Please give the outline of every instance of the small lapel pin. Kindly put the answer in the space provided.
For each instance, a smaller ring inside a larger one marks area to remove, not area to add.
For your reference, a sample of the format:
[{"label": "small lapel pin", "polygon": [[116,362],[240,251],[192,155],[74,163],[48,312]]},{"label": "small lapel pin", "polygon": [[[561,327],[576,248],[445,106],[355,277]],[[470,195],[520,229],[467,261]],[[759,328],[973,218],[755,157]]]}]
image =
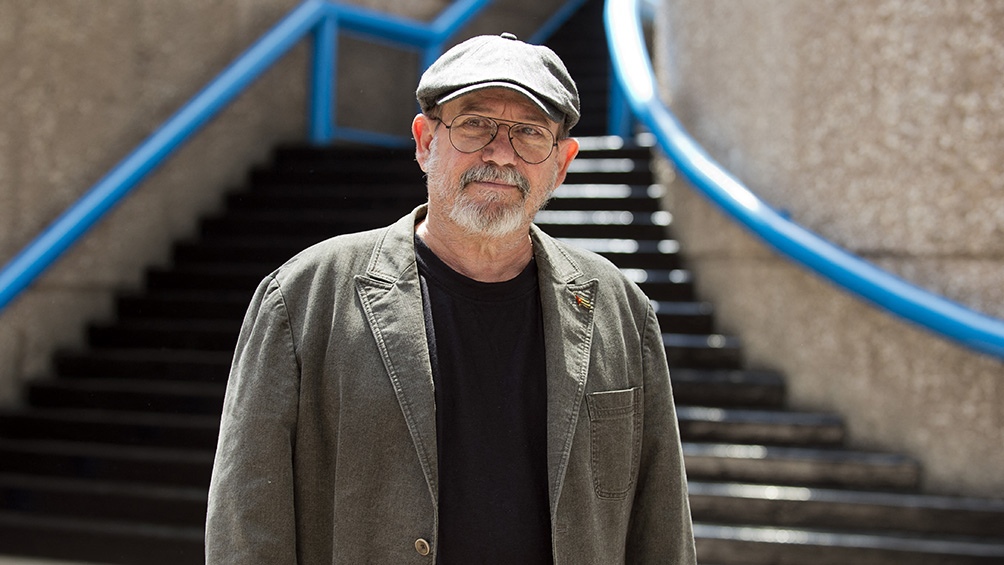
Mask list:
[{"label": "small lapel pin", "polygon": [[592,310],[593,306],[591,302],[582,296],[577,294],[575,296],[575,304],[588,310]]}]

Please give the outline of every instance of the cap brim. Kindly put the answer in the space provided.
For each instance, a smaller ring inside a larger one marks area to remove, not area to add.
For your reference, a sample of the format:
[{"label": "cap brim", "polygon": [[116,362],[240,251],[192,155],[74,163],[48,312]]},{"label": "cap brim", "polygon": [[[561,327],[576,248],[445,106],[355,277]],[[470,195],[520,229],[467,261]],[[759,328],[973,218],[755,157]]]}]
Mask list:
[{"label": "cap brim", "polygon": [[437,100],[436,104],[440,105],[470,93],[489,88],[506,88],[521,93],[530,100],[551,120],[558,123],[563,123],[565,119],[564,114],[556,108],[542,100],[532,92],[525,88],[517,84],[503,81],[493,81],[489,82],[479,83],[460,88],[447,94],[441,98]]}]

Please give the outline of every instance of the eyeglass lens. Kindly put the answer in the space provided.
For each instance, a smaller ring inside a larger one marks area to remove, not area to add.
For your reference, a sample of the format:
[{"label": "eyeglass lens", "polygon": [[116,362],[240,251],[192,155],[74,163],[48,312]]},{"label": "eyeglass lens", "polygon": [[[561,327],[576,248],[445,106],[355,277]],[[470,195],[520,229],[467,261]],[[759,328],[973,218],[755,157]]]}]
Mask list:
[{"label": "eyeglass lens", "polygon": [[[451,142],[457,150],[466,153],[471,153],[481,150],[493,140],[498,132],[499,122],[492,118],[471,114],[462,114],[455,117],[449,126],[449,135]],[[535,124],[517,123],[504,123],[509,127],[508,136],[511,144],[517,155],[529,164],[535,164],[545,161],[550,155],[555,143],[553,135],[547,128]]]}]

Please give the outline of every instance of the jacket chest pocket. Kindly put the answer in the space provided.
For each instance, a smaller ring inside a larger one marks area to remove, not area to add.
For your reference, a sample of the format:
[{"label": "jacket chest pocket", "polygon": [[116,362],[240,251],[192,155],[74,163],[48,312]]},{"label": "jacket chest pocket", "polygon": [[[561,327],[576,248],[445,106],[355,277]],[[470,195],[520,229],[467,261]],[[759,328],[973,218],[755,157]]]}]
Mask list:
[{"label": "jacket chest pocket", "polygon": [[633,489],[640,455],[642,418],[643,412],[641,386],[630,389],[590,393],[586,396],[590,425],[590,465],[596,496],[605,499],[624,499]]}]

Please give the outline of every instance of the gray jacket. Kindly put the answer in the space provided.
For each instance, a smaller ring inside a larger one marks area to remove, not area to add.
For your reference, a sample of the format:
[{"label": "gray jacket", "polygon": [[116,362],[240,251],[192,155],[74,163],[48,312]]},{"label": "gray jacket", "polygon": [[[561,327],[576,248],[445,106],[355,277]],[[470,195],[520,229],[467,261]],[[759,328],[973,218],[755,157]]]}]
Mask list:
[{"label": "gray jacket", "polygon": [[[229,382],[210,492],[206,542],[208,564],[287,565],[435,563],[438,500],[435,401],[414,247],[414,226],[425,210],[421,208],[387,228],[335,238],[305,250],[266,278],[257,289],[241,330]],[[695,554],[682,457],[663,341],[648,299],[603,258],[561,244],[532,227],[532,236],[538,265],[547,362],[547,460],[554,558],[557,565],[637,563],[694,564]]]}]

